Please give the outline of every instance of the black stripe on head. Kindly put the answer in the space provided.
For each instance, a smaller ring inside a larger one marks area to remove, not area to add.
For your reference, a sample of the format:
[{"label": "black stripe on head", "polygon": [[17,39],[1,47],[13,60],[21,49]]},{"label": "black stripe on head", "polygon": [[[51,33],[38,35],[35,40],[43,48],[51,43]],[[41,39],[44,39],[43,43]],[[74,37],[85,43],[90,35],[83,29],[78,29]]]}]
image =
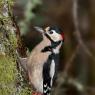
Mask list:
[{"label": "black stripe on head", "polygon": [[56,26],[51,26],[49,30],[49,31],[54,30],[58,33],[61,34],[63,31],[60,27]]},{"label": "black stripe on head", "polygon": [[49,34],[48,36],[45,32],[45,35],[51,42],[55,42],[49,37]]}]

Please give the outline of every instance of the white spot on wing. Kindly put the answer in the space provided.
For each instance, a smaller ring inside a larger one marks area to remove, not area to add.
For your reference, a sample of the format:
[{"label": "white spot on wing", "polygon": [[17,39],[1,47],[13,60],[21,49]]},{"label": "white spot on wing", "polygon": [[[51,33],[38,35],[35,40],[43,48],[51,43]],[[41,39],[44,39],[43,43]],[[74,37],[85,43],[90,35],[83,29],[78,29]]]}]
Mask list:
[{"label": "white spot on wing", "polygon": [[43,93],[47,93],[48,89],[47,89],[43,91],[45,92]]},{"label": "white spot on wing", "polygon": [[44,84],[44,87],[47,87],[47,84]]},{"label": "white spot on wing", "polygon": [[51,87],[48,87],[49,92],[51,89]]},{"label": "white spot on wing", "polygon": [[54,60],[52,60],[50,68],[50,72],[51,82],[51,87],[52,85],[53,82],[52,82],[55,72],[55,64]]}]

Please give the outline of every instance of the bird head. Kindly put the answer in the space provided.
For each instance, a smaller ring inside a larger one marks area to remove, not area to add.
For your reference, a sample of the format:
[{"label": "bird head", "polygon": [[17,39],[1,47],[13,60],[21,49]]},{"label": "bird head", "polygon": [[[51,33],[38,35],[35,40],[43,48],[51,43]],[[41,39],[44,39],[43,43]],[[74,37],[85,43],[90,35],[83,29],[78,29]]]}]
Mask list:
[{"label": "bird head", "polygon": [[62,41],[64,42],[64,33],[63,32],[59,27],[55,26],[50,26],[52,27],[47,27],[44,29],[43,29],[39,27],[35,27],[36,30],[40,32],[44,35],[50,40],[53,42],[57,42]]}]

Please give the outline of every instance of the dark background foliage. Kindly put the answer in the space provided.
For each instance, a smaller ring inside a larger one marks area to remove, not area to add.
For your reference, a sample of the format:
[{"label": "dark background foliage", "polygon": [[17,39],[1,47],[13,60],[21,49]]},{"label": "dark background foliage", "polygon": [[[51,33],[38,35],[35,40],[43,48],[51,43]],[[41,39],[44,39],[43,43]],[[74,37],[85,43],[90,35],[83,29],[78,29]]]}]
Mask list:
[{"label": "dark background foliage", "polygon": [[[32,17],[28,23],[29,24],[28,26],[27,33],[24,34],[26,35],[23,35],[25,43],[30,49],[34,47],[41,39],[39,34],[33,30],[33,26],[39,26],[44,27],[53,25],[57,25],[61,27],[62,27],[63,31],[65,34],[65,40],[63,46],[61,50],[60,59],[60,69],[63,73],[62,72],[61,77],[62,77],[66,76],[64,75],[65,72],[67,77],[70,77],[80,82],[81,84],[82,85],[87,87],[87,91],[89,87],[89,89],[94,89],[95,83],[95,41],[95,9],[95,1],[93,0],[42,0],[41,3],[35,4],[35,7],[31,8],[31,12],[33,16],[34,13],[34,17]],[[25,19],[24,10],[25,12],[24,2],[28,2],[23,0],[19,2],[19,0],[17,0],[14,9],[15,16],[16,14],[18,22],[23,21],[21,20]],[[90,91],[93,92],[93,90]],[[35,44],[34,42],[35,40]]]}]

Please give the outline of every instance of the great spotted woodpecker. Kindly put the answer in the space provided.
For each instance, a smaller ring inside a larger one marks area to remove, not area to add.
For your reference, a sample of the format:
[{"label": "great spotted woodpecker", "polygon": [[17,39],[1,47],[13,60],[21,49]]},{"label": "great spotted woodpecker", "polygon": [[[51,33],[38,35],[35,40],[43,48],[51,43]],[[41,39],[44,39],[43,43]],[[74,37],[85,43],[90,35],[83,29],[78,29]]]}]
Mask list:
[{"label": "great spotted woodpecker", "polygon": [[32,86],[37,90],[35,91],[42,93],[42,95],[50,95],[52,86],[55,78],[57,74],[57,69],[59,61],[59,52],[61,47],[64,40],[64,35],[63,31],[59,28],[54,26],[50,27],[47,27],[44,29],[38,27],[34,27],[42,34],[43,38],[43,40],[33,49],[28,59],[27,65],[28,69],[28,73],[30,82]]}]

